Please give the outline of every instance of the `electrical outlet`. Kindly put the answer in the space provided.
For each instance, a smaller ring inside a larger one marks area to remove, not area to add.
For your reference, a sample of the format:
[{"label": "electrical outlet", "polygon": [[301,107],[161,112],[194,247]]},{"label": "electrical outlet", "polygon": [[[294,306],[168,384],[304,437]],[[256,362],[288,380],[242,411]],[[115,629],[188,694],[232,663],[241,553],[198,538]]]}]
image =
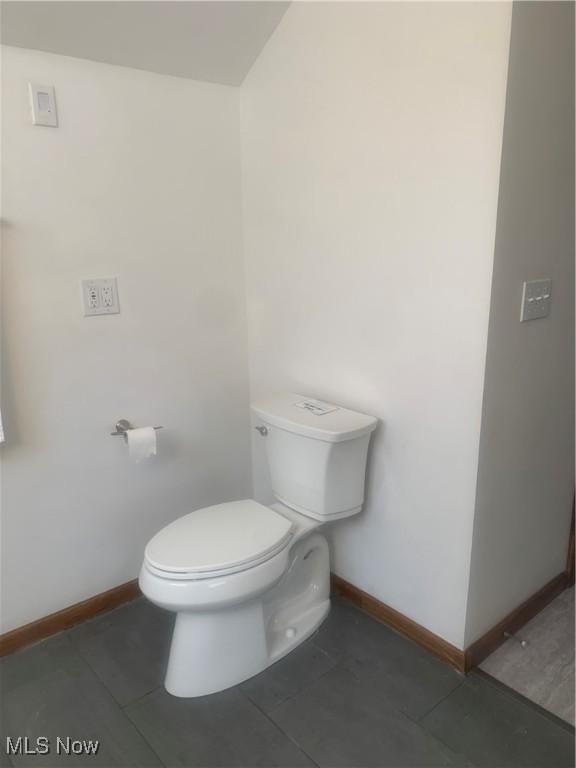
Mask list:
[{"label": "electrical outlet", "polygon": [[81,280],[84,311],[85,316],[111,314],[120,313],[119,306],[117,284],[116,278],[108,278],[104,279]]},{"label": "electrical outlet", "polygon": [[88,308],[92,310],[98,309],[100,305],[100,298],[98,288],[94,285],[90,285],[88,288]]},{"label": "electrical outlet", "polygon": [[100,293],[102,306],[109,308],[113,306],[114,302],[114,294],[113,287],[109,284],[103,284]]}]

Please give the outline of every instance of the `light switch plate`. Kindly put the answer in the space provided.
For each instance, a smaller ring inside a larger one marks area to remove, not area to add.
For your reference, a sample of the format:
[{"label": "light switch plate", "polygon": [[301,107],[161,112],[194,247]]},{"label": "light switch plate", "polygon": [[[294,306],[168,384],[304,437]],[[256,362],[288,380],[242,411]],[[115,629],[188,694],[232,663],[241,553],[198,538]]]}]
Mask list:
[{"label": "light switch plate", "polygon": [[81,281],[84,312],[84,316],[115,314],[120,312],[116,278],[106,278],[102,279],[89,279]]},{"label": "light switch plate", "polygon": [[551,279],[544,279],[542,280],[524,282],[523,287],[520,322],[524,322],[530,320],[547,317],[550,311],[551,297]]},{"label": "light switch plate", "polygon": [[54,87],[50,86],[43,86],[32,83],[29,83],[29,93],[33,124],[43,126],[54,127],[58,126]]}]

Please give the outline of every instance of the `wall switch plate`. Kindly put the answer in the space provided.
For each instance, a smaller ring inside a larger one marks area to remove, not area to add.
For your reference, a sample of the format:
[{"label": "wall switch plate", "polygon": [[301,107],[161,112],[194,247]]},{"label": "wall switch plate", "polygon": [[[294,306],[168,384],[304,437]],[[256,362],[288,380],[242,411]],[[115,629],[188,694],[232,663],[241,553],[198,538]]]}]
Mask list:
[{"label": "wall switch plate", "polygon": [[55,92],[53,86],[43,86],[29,83],[29,92],[32,115],[32,121],[34,125],[53,127],[58,126],[55,98]]},{"label": "wall switch plate", "polygon": [[81,281],[84,312],[84,316],[115,314],[120,312],[118,297],[117,283],[116,278],[107,278],[103,279],[90,279]]},{"label": "wall switch plate", "polygon": [[523,322],[530,320],[546,317],[549,315],[551,300],[551,279],[545,279],[536,281],[524,282],[523,289],[520,321]]}]

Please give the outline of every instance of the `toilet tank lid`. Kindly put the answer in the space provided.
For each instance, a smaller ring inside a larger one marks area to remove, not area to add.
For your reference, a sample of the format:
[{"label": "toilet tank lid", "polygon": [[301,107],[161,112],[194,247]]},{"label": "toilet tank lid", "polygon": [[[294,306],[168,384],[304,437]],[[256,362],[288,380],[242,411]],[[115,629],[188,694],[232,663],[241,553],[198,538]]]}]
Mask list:
[{"label": "toilet tank lid", "polygon": [[294,433],[329,442],[338,442],[353,439],[372,432],[377,426],[378,420],[372,416],[344,408],[334,404],[292,393],[276,394],[264,400],[252,404],[252,412],[266,423]]}]

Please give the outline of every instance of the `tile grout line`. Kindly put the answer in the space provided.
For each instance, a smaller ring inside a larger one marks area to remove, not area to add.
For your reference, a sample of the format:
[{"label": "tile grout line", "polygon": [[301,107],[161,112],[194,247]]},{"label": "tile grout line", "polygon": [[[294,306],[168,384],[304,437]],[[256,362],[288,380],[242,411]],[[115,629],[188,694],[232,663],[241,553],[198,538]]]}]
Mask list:
[{"label": "tile grout line", "polygon": [[[114,696],[108,687],[81,652],[77,645],[73,640],[71,636],[72,628],[59,632],[58,636],[65,639],[74,655],[89,674],[92,679],[110,699],[112,704],[116,707],[123,720],[138,734],[142,741],[151,751],[154,756],[158,759],[159,765],[163,768],[168,768],[145,736],[130,717]],[[9,755],[6,755],[9,761],[10,768],[17,768]],[[52,639],[48,637],[41,642]]]},{"label": "tile grout line", "polygon": [[126,710],[131,705],[141,700],[150,694],[160,689],[158,685],[132,701],[122,705],[116,698],[106,683],[92,666],[72,637],[71,629],[64,631],[63,635],[70,633],[68,639],[74,651],[78,657],[92,674],[95,680],[101,684],[125,719],[139,735],[144,742],[156,757],[163,768],[168,768],[152,745],[134,721]]},{"label": "tile grout line", "polygon": [[[75,652],[88,668],[97,680],[105,689],[119,708],[123,711],[125,707],[130,703],[123,705],[117,700],[114,694],[105,681],[98,672],[92,665],[89,660],[84,654],[78,644],[73,639],[72,635],[70,635],[69,640]],[[71,632],[71,630],[66,630],[66,633]]]},{"label": "tile grout line", "polygon": [[[412,722],[417,725],[420,725],[421,721],[437,707],[462,686],[466,679],[463,675],[457,685],[445,694],[428,710],[417,717],[413,717],[401,707],[391,703],[391,706],[399,713],[406,716]],[[333,668],[328,671],[333,671],[338,668],[350,674],[359,682],[361,678],[360,674],[351,666],[348,666],[349,662],[359,661],[351,656],[348,660],[345,658],[340,659]]]},{"label": "tile grout line", "polygon": [[[340,659],[335,665],[293,695],[287,697],[273,706],[269,713],[265,711],[245,692],[238,686],[242,694],[273,724],[313,762],[315,766],[319,766],[304,748],[271,717],[271,714],[282,705],[294,700],[310,686],[323,678],[330,673],[338,670],[343,671],[351,675],[357,680],[359,679],[352,669],[347,668],[347,659]],[[458,682],[458,685],[441,698],[432,708],[418,719],[412,718],[407,712],[402,709],[392,705],[393,709],[401,716],[412,723],[428,737],[440,744],[454,754],[453,748],[436,735],[431,733],[423,727],[420,721],[422,719],[452,694],[464,683],[464,678]],[[318,646],[314,646],[320,650],[333,661],[333,657],[326,651]],[[467,756],[461,754],[458,756],[466,758],[471,768],[475,768]]]},{"label": "tile grout line", "polygon": [[[416,718],[412,717],[409,713],[395,705],[391,705],[399,714],[403,716],[419,728],[424,733],[454,753],[453,748],[436,735],[429,732],[422,724],[422,720],[460,688],[464,683],[467,677],[463,676],[457,685],[440,698],[432,707],[423,714]],[[351,674],[356,680],[360,679],[357,673],[352,669],[348,667],[346,659],[342,659],[329,671],[333,671],[339,668]],[[472,768],[472,764],[468,757],[461,755],[467,760]]]},{"label": "tile grout line", "polygon": [[122,711],[127,720],[130,722],[136,731],[141,737],[148,746],[152,752],[158,759],[160,765],[164,768],[170,768],[164,762],[153,746],[147,738],[145,734],[141,731],[137,724],[130,718],[129,714],[122,709]]},{"label": "tile grout line", "polygon": [[[280,701],[279,701],[271,707],[270,711],[274,710],[288,702],[296,698],[309,687],[326,676],[326,675],[340,667],[341,661],[334,660],[326,651],[315,646],[317,650],[321,650],[330,660],[334,662],[334,665],[306,684],[298,691],[296,693],[288,695]],[[237,687],[248,700],[260,709],[261,709],[257,702],[252,699],[248,693],[241,689],[242,684],[239,684]]]},{"label": "tile grout line", "polygon": [[3,755],[8,762],[6,763],[7,768],[15,768],[14,764],[7,752],[3,752]]},{"label": "tile grout line", "polygon": [[[136,724],[125,710],[128,704],[123,707],[117,700],[109,688],[84,656],[77,644],[73,641],[72,637],[68,637],[69,642],[78,657],[90,672],[94,678],[108,694],[124,718],[139,735],[144,742],[156,757],[163,768],[169,768],[165,764],[152,745],[141,731]],[[71,630],[66,630],[64,634],[68,634]],[[139,700],[145,697],[139,697]]]},{"label": "tile grout line", "polygon": [[434,711],[451,696],[462,687],[466,680],[465,676],[456,686],[443,696],[428,710],[415,719],[411,718],[416,724],[421,725],[422,721],[429,715]]},{"label": "tile grout line", "polygon": [[[415,720],[405,711],[393,705],[391,705],[397,714],[414,724],[427,738],[431,739],[452,753],[465,759],[469,768],[478,768],[472,762],[469,757],[461,753],[457,752],[437,735],[430,732],[422,726],[419,720]],[[319,766],[302,746],[261,708],[258,704],[249,699],[273,724],[313,762],[315,766]],[[313,683],[327,675],[329,673],[339,669],[350,674],[356,679],[358,679],[354,672],[345,666],[346,660],[342,659],[333,667],[314,680]],[[285,699],[277,704],[271,711],[272,712],[284,703],[295,699],[306,690],[307,686],[298,693]],[[431,711],[437,706],[445,700],[463,684],[464,680],[461,680],[456,687],[449,692],[439,701],[432,707]],[[249,698],[247,694],[242,691],[243,695]],[[426,716],[430,712],[427,712],[422,718]]]},{"label": "tile grout line", "polygon": [[[391,705],[399,714],[403,715],[409,720],[420,727],[425,733],[430,734],[427,730],[421,726],[421,721],[437,707],[462,686],[467,677],[463,676],[457,685],[440,698],[431,708],[418,717],[414,718],[408,712],[392,703]],[[344,657],[336,661],[324,648],[315,642],[317,634],[316,632],[310,640],[313,645],[336,663],[331,669],[326,671],[312,682],[322,679],[328,672],[332,672],[339,669],[352,675],[356,680],[360,680],[359,674],[352,668],[348,665],[350,661],[354,662],[354,656],[348,659]],[[307,685],[299,692],[282,700],[271,709],[273,711],[278,707],[285,703],[294,699],[309,686]],[[404,640],[411,640],[392,630],[396,634]],[[383,621],[378,623],[387,626]],[[440,739],[437,740],[444,744]]]},{"label": "tile grout line", "polygon": [[[122,704],[118,701],[106,683],[84,655],[78,644],[74,641],[71,629],[65,630],[62,634],[68,635],[68,640],[77,655],[95,678],[104,688],[127,720],[135,729],[157,758],[162,766],[166,767],[161,758],[152,745],[131,717],[127,709],[131,706],[136,704],[151,694],[161,689],[161,685],[155,687],[129,702]],[[245,700],[253,706],[274,726],[275,730],[280,733],[299,749],[316,768],[319,766],[302,746],[298,743],[287,733],[263,710],[242,690],[241,685],[234,686]],[[330,671],[339,665],[325,650],[314,644],[314,647],[330,660],[334,662],[334,666],[315,679],[321,678]],[[278,702],[277,706],[296,697],[297,693]]]},{"label": "tile grout line", "polygon": [[[74,640],[74,630],[75,626],[64,631],[63,634],[69,634],[69,640],[76,653],[88,667],[92,672],[98,681],[103,685],[120,709],[123,710],[130,705],[139,701],[148,695],[158,690],[161,686],[161,684],[154,686],[149,690],[138,696],[134,699],[122,704],[116,697],[105,681],[101,676],[96,668],[94,668],[82,650],[81,646]],[[84,622],[77,626],[80,626],[96,620],[100,617],[95,617]],[[108,613],[111,613],[125,607],[119,606]]]},{"label": "tile grout line", "polygon": [[[278,723],[271,718],[269,714],[265,711],[244,692],[239,684],[237,689],[243,697],[263,715],[274,727],[278,731],[300,750],[311,762],[315,768],[319,768],[319,765],[309,754],[291,735],[284,731]],[[283,703],[289,699],[286,699],[280,702],[278,706]],[[294,696],[289,698],[291,699],[296,697]]]},{"label": "tile grout line", "polygon": [[533,711],[545,720],[574,735],[575,731],[575,727],[552,712],[546,709],[523,694],[478,667],[472,674],[482,680],[496,690],[503,696],[516,701],[528,709]]},{"label": "tile grout line", "polygon": [[454,747],[449,744],[437,734],[433,733],[426,728],[423,722],[426,717],[434,711],[451,696],[462,687],[466,680],[465,676],[456,686],[438,701],[427,711],[416,719],[412,718],[406,713],[404,713],[427,737],[432,739],[442,745],[452,753],[464,759],[470,768],[479,768],[472,761],[469,755],[460,751],[456,751]]},{"label": "tile grout line", "polygon": [[[423,721],[444,702],[463,687],[468,678],[464,678],[456,688],[455,688],[422,717],[418,724],[423,731],[456,754],[468,761],[472,768],[478,768],[473,762],[472,757],[466,752],[456,751],[455,747],[448,743],[442,735],[429,731]],[[522,705],[529,710],[536,710],[541,708],[529,701],[526,704],[521,700],[525,698],[516,693],[513,689],[509,689],[498,681],[494,681],[495,685],[490,685],[490,679],[485,682],[500,694],[501,698],[508,702],[511,701]],[[570,726],[565,723],[554,723],[551,718],[555,718],[554,714],[550,717],[547,711],[537,713],[550,725],[556,726],[559,730],[570,731]],[[489,678],[486,673],[482,673],[479,677]],[[546,763],[545,765],[552,768],[550,764]],[[476,671],[472,674],[476,675]]]},{"label": "tile grout line", "polygon": [[125,704],[121,704],[117,702],[120,707],[123,711],[132,706],[133,705],[137,704],[150,695],[157,692],[161,690],[163,686],[160,684],[155,686],[141,695],[138,696]]}]

